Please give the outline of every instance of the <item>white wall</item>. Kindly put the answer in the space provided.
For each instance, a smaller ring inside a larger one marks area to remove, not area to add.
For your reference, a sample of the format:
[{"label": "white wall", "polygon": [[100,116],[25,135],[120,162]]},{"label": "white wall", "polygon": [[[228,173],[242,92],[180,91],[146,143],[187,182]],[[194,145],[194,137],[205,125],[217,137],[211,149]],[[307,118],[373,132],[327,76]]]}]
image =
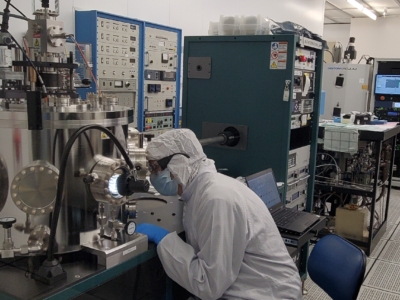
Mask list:
[{"label": "white wall", "polygon": [[336,24],[334,25],[324,25],[323,30],[323,39],[327,41],[328,42],[339,42],[344,46],[342,47],[346,47],[348,43],[350,35],[350,24]]},{"label": "white wall", "polygon": [[[60,6],[61,14],[59,19],[65,22],[65,30],[72,33],[74,29],[74,9],[85,10],[98,10],[120,15],[149,21],[165,25],[181,28],[184,35],[208,35],[209,21],[218,21],[220,15],[255,15],[260,14],[278,21],[285,21],[289,20],[300,24],[318,34],[322,35],[323,31],[324,10],[325,0],[308,0],[304,1],[294,0],[249,0],[243,1],[221,0],[103,0],[60,0]],[[29,17],[33,19],[31,0],[12,0],[12,3]],[[26,29],[26,22],[17,20],[11,20],[10,30],[18,39]],[[0,8],[4,8],[5,3]]]},{"label": "white wall", "polygon": [[368,18],[360,19],[352,19],[351,26],[350,35],[356,37],[355,47],[357,51],[357,55],[358,61],[364,53],[373,57],[382,58],[400,58],[400,40],[399,35],[400,21],[400,17],[388,17],[386,18],[379,18],[375,21]]}]

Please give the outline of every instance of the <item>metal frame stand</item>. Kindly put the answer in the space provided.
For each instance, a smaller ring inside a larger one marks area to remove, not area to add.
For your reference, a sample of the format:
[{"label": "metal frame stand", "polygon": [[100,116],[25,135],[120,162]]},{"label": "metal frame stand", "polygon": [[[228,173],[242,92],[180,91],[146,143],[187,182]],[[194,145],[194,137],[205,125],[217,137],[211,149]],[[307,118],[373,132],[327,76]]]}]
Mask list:
[{"label": "metal frame stand", "polygon": [[[367,242],[358,241],[349,239],[352,243],[365,249],[367,255],[369,256],[375,248],[379,241],[386,231],[391,187],[392,185],[393,169],[395,148],[398,134],[400,130],[399,125],[383,132],[363,131],[360,130],[360,141],[374,142],[376,144],[375,163],[375,172],[373,180],[374,180],[372,191],[356,189],[349,187],[315,184],[315,189],[320,190],[345,194],[349,194],[365,196],[371,198],[370,221],[368,240]],[[385,210],[384,217],[378,229],[374,230],[374,217],[376,209],[376,195],[378,187],[379,176],[381,163],[381,158],[382,144],[389,141],[392,148],[390,163],[388,183],[388,189],[386,199],[382,199],[379,201],[385,201]]]}]

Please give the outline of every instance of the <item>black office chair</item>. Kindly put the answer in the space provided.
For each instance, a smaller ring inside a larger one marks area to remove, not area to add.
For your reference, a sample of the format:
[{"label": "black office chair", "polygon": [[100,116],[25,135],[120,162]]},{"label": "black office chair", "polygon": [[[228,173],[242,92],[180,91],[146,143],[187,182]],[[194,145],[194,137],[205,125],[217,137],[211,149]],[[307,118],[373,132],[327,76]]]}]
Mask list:
[{"label": "black office chair", "polygon": [[308,272],[312,280],[328,294],[334,300],[356,300],[365,274],[366,264],[366,256],[363,250],[362,250],[348,241],[336,235],[329,235],[322,238],[317,243],[311,253],[308,263]]}]

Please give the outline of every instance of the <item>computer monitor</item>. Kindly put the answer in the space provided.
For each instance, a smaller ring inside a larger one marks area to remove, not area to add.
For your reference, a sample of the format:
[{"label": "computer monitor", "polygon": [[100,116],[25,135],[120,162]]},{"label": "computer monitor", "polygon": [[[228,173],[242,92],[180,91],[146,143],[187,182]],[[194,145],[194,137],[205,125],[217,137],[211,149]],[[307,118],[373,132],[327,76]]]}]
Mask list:
[{"label": "computer monitor", "polygon": [[281,202],[280,196],[278,190],[275,178],[272,169],[268,169],[263,171],[247,177],[246,178],[247,183],[249,188],[259,196],[269,209]]},{"label": "computer monitor", "polygon": [[376,76],[375,89],[375,94],[390,95],[400,95],[400,75],[387,75],[377,74]]}]

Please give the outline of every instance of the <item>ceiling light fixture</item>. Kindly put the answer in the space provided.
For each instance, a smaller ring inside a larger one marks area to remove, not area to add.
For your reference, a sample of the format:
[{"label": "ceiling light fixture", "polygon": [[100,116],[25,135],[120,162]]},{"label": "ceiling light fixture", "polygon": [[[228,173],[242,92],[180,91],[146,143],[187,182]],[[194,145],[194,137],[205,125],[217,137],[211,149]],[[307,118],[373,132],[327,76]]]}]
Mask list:
[{"label": "ceiling light fixture", "polygon": [[363,12],[366,15],[372,19],[375,20],[377,19],[377,16],[370,10],[365,7],[360,3],[355,0],[347,0],[347,2],[351,4],[359,10]]},{"label": "ceiling light fixture", "polygon": [[386,17],[388,13],[387,12],[388,8],[387,10],[387,7],[384,7],[383,14],[384,17]]},{"label": "ceiling light fixture", "polygon": [[374,20],[378,19],[377,18],[377,16],[371,11],[364,7],[363,11],[362,12],[369,17]]},{"label": "ceiling light fixture", "polygon": [[347,0],[347,2],[351,4],[355,7],[361,11],[363,11],[364,6],[360,3],[354,0]]}]

